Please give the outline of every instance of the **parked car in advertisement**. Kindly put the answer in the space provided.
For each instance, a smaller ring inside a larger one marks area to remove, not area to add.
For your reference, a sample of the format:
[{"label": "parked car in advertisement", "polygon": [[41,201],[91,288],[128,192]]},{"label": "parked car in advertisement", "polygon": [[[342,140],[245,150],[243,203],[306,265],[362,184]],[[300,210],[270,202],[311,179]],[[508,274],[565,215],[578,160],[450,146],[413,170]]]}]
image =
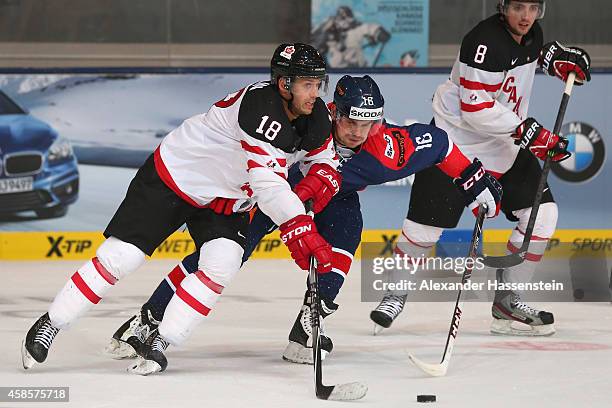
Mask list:
[{"label": "parked car in advertisement", "polygon": [[48,124],[32,116],[0,90],[0,213],[7,214],[33,210],[39,218],[61,217],[67,213],[68,206],[77,200],[79,187],[79,175],[76,158],[71,145],[67,139],[63,138]]}]

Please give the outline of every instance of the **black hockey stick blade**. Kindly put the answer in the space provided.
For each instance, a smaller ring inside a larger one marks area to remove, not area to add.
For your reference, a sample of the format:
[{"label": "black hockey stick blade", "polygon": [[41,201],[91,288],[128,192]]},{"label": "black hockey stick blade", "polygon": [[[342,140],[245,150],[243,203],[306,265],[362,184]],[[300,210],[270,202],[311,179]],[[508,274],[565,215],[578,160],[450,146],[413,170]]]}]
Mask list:
[{"label": "black hockey stick blade", "polygon": [[498,269],[504,269],[519,265],[524,261],[525,252],[519,252],[517,253],[511,254],[503,256],[488,256],[484,255],[482,258],[482,263],[486,266]]},{"label": "black hockey stick blade", "polygon": [[[311,309],[313,345],[313,357],[315,376],[315,393],[318,399],[342,401],[355,400],[363,398],[366,394],[368,389],[365,384],[358,382],[346,383],[328,386],[323,384],[322,379],[322,366],[319,325],[319,307],[320,299],[318,293],[318,279],[316,271],[316,262],[313,256],[310,260],[309,276],[309,280],[311,295]],[[317,308],[316,312],[313,308]]]}]

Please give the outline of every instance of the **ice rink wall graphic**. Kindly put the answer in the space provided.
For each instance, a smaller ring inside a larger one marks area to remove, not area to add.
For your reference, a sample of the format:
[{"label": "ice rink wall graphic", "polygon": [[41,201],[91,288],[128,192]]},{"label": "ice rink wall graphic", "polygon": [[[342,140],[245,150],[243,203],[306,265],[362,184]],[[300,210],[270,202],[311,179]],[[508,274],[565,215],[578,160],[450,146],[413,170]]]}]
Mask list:
[{"label": "ice rink wall graphic", "polygon": [[[8,214],[0,212],[0,260],[53,259],[85,259],[91,257],[103,239],[101,232],[119,204],[136,169],[159,143],[165,134],[190,116],[206,111],[213,103],[249,83],[269,78],[266,70],[223,69],[197,69],[105,70],[82,69],[38,72],[28,70],[0,72],[0,89],[37,119],[47,123],[71,142],[79,162],[80,183],[78,199],[65,216],[51,219],[40,219],[29,213]],[[610,203],[612,199],[612,166],[606,152],[612,143],[612,98],[612,71],[595,70],[591,84],[575,89],[565,119],[564,132],[569,138],[574,157],[562,166],[555,167],[550,177],[550,185],[560,210],[556,240],[582,246],[612,246],[612,218]],[[387,120],[394,123],[429,122],[431,118],[431,97],[436,87],[448,78],[448,69],[391,69],[350,73],[359,75],[370,74],[376,79],[386,99],[385,114]],[[363,241],[391,243],[395,240],[407,209],[410,195],[410,179],[386,185],[370,187],[360,194],[365,229]],[[553,126],[562,90],[561,81],[537,74],[529,110],[530,114],[549,127]],[[179,231],[163,243],[153,257],[180,258],[195,249],[187,232]],[[485,223],[485,241],[504,242],[513,225],[502,216]],[[254,255],[260,258],[285,258],[289,255],[275,233],[261,243]],[[467,211],[456,230],[444,232],[443,241],[468,240],[473,218]],[[344,72],[331,74],[330,81],[334,84]],[[0,171],[0,180],[9,177]]]}]

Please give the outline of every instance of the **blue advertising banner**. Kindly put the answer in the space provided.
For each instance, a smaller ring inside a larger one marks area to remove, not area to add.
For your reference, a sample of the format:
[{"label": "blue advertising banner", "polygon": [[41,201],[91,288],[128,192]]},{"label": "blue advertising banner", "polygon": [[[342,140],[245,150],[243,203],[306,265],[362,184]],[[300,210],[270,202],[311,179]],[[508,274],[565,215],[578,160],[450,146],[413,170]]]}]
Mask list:
[{"label": "blue advertising banner", "polygon": [[332,68],[376,67],[404,67],[427,66],[428,62],[429,14],[429,0],[312,0],[311,43],[323,53]]}]

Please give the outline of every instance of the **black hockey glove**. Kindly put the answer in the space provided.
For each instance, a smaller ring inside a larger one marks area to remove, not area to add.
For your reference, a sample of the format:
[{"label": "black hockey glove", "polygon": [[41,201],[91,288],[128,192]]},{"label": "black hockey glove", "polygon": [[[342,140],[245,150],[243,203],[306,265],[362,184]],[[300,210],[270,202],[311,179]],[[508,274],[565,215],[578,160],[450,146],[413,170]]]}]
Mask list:
[{"label": "black hockey glove", "polygon": [[464,196],[466,204],[472,211],[476,217],[478,213],[478,206],[484,203],[487,207],[487,218],[491,218],[497,216],[501,207],[502,191],[502,186],[491,174],[487,173],[479,160],[475,158],[473,162],[463,170],[460,177],[456,178],[454,182]]},{"label": "black hockey glove", "polygon": [[576,72],[575,85],[582,85],[585,81],[589,82],[591,78],[590,71],[590,67],[591,59],[587,52],[583,49],[576,47],[566,47],[556,41],[545,45],[541,51],[539,59],[539,64],[545,73],[551,76],[556,76],[566,83],[569,72]]}]

